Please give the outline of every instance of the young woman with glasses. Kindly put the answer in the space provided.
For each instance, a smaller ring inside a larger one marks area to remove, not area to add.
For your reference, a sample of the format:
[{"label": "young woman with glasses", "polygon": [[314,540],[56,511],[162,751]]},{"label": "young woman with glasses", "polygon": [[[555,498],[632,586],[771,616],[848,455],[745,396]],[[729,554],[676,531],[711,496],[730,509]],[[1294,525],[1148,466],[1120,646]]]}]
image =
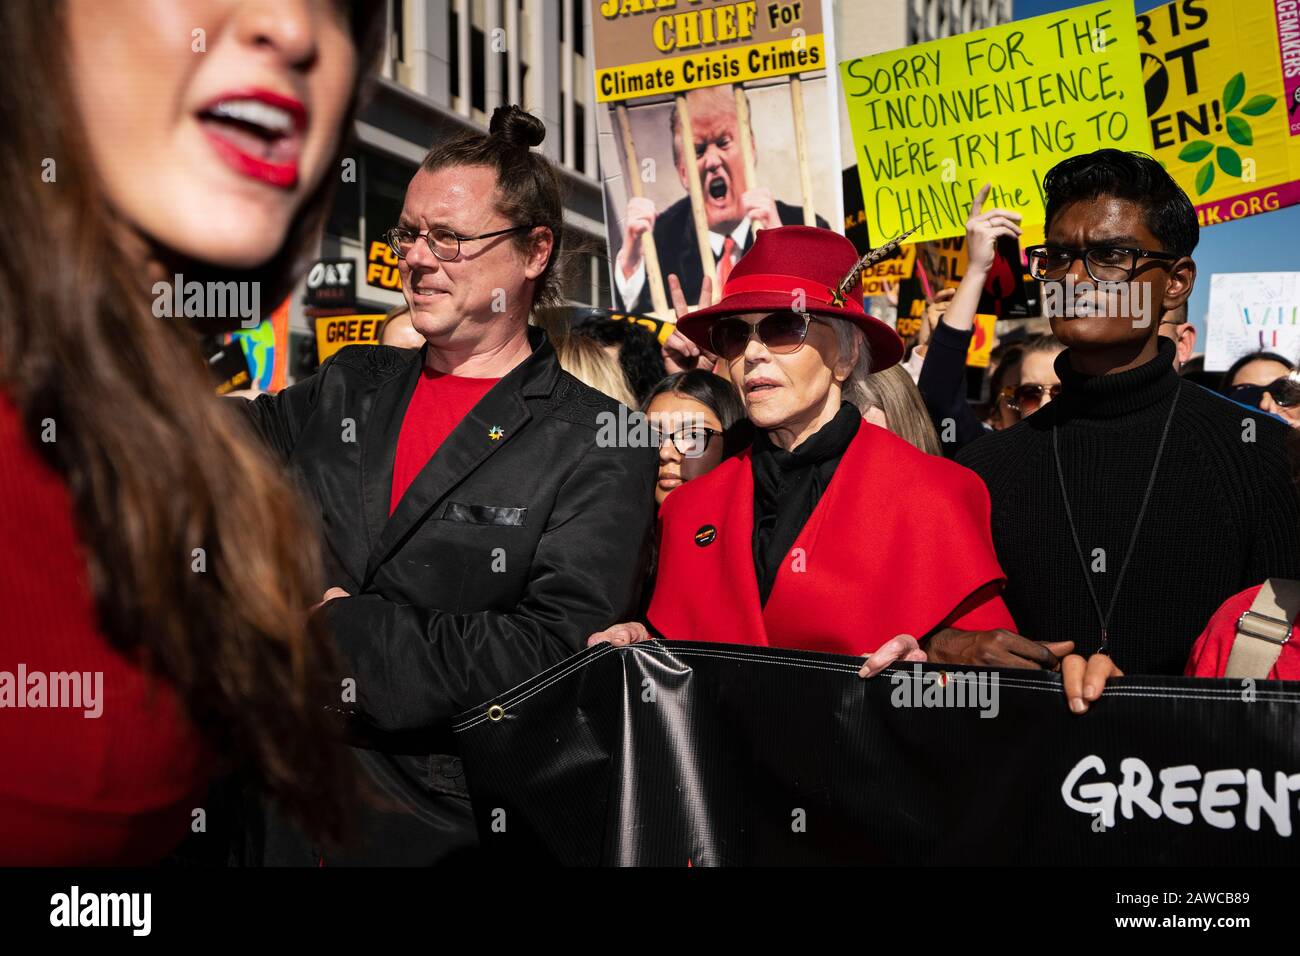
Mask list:
[{"label": "young woman with glasses", "polygon": [[654,387],[643,407],[655,431],[659,453],[659,468],[655,489],[656,504],[661,506],[671,492],[686,482],[707,474],[744,440],[736,437],[746,423],[744,408],[734,387],[726,380],[707,371],[693,370],[671,374]]}]

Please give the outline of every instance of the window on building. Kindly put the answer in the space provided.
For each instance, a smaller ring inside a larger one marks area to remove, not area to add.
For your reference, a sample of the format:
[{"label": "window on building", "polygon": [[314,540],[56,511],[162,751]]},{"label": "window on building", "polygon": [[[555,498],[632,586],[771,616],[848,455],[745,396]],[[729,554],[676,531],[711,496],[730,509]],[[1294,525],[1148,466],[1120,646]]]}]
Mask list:
[{"label": "window on building", "polygon": [[352,169],[353,175],[349,177],[352,181],[342,181],[338,186],[325,228],[326,234],[361,242],[360,227],[362,192],[364,185],[364,172],[360,167],[362,161],[353,155],[349,158],[357,165]]},{"label": "window on building", "polygon": [[574,122],[574,154],[572,158],[573,164],[577,171],[586,173],[586,147],[585,138],[586,132],[585,109],[583,104],[575,100],[573,108]]},{"label": "window on building", "polygon": [[576,56],[585,56],[583,19],[586,4],[580,0],[576,0],[572,4],[572,22],[571,26],[573,39],[573,51]]},{"label": "window on building", "polygon": [[391,159],[374,152],[367,152],[365,156],[365,197],[366,243],[378,239],[384,231],[396,225],[400,216],[407,187],[416,170],[415,165]]},{"label": "window on building", "polygon": [[471,107],[480,111],[486,111],[486,79],[484,34],[483,30],[477,27],[472,27],[470,33],[470,71],[471,93]]},{"label": "window on building", "polygon": [[450,95],[454,98],[461,96],[459,73],[460,67],[459,30],[459,18],[454,6],[449,5],[448,24],[447,30],[450,66]]},{"label": "window on building", "polygon": [[390,20],[391,29],[389,38],[390,46],[389,53],[393,60],[399,62],[406,62],[405,49],[405,0],[389,0]]}]

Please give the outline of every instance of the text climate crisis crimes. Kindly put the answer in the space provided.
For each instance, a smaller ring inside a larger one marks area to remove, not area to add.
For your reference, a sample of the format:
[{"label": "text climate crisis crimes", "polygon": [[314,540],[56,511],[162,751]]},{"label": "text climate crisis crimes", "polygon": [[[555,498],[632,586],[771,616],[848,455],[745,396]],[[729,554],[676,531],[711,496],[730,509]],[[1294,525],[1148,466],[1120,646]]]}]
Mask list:
[{"label": "text climate crisis crimes", "polygon": [[819,44],[810,43],[802,48],[780,48],[785,41],[765,46],[719,52],[685,60],[680,63],[680,77],[675,67],[644,65],[612,69],[599,74],[601,99],[620,99],[671,92],[685,88],[747,78],[793,72],[815,71],[824,67],[822,50]]}]

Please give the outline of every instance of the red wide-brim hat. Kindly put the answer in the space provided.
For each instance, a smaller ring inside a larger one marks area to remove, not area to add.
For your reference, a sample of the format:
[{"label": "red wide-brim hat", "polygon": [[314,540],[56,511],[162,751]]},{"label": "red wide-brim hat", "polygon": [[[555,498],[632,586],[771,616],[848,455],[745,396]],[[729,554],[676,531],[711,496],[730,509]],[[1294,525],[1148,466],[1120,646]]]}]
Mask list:
[{"label": "red wide-brim hat", "polygon": [[716,320],[744,313],[766,313],[791,310],[800,304],[807,313],[838,318],[852,322],[865,332],[871,352],[871,371],[880,371],[901,362],[904,349],[901,339],[889,325],[865,312],[861,281],[854,282],[850,291],[842,296],[837,289],[860,257],[850,240],[827,229],[797,225],[758,231],[753,246],[735,265],[716,305],[693,312],[678,322],[678,329],[699,347],[712,351],[708,333]]}]

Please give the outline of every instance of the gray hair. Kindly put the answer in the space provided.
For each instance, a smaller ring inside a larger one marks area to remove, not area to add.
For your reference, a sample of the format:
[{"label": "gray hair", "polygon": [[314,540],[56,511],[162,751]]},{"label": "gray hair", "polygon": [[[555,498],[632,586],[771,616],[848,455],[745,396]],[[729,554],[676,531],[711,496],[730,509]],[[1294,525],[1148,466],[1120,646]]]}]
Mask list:
[{"label": "gray hair", "polygon": [[853,404],[863,416],[872,407],[878,404],[869,381],[871,373],[871,358],[869,345],[864,331],[853,322],[838,318],[825,317],[836,333],[838,356],[843,359],[853,356],[856,349],[856,359],[853,363],[848,377],[841,386],[843,398]]}]

